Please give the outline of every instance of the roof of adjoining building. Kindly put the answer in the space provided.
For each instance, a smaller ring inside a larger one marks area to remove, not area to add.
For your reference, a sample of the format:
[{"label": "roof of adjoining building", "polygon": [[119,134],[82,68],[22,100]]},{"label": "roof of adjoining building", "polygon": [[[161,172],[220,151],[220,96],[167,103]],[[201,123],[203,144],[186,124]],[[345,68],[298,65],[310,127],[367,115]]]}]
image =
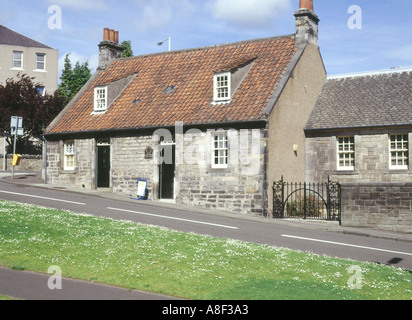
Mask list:
[{"label": "roof of adjoining building", "polygon": [[7,45],[26,47],[32,47],[39,48],[52,49],[52,48],[39,42],[29,38],[4,26],[0,24],[0,44]]},{"label": "roof of adjoining building", "polygon": [[305,129],[308,131],[313,130],[338,129],[372,127],[412,125],[412,68],[395,69],[349,74],[328,77],[325,83],[316,105],[308,121]]},{"label": "roof of adjoining building", "polygon": [[[266,106],[298,49],[295,45],[294,35],[286,36],[246,41],[214,46],[146,55],[116,60],[105,70],[98,73],[74,102],[66,108],[48,129],[47,134],[63,133],[105,131],[120,129],[130,129],[174,126],[178,120],[187,125],[228,123],[261,120]],[[238,88],[230,103],[213,103],[213,77],[216,73],[240,67],[245,64],[251,64],[250,69]],[[109,84],[128,77],[132,78],[104,114],[94,114],[94,87]]]}]

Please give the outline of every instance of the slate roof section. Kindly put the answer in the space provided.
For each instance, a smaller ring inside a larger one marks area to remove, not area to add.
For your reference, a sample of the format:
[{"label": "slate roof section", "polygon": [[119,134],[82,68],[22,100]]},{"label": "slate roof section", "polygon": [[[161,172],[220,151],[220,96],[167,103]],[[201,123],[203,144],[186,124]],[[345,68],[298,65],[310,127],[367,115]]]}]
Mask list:
[{"label": "slate roof section", "polygon": [[319,130],[395,126],[412,125],[412,68],[407,69],[401,69],[385,70],[366,73],[352,74],[328,77],[315,107],[308,121],[305,129],[306,131]]},{"label": "slate roof section", "polygon": [[[146,55],[116,60],[105,70],[97,74],[77,100],[67,107],[45,132],[49,134],[104,131],[124,129],[150,128],[172,126],[178,121],[182,121],[184,125],[234,123],[264,119],[263,111],[297,51],[294,41],[294,35],[238,42],[229,44]],[[252,67],[240,85],[230,103],[213,103],[213,76],[217,72],[238,66],[249,61],[253,61]],[[94,102],[94,87],[101,85],[105,85],[134,74],[137,75],[128,85],[117,99],[104,114],[93,114]],[[174,90],[168,94],[164,92],[169,86],[174,86]]]},{"label": "slate roof section", "polygon": [[54,49],[50,47],[39,42],[29,38],[2,25],[0,25],[0,44],[14,46],[31,47],[49,49]]}]

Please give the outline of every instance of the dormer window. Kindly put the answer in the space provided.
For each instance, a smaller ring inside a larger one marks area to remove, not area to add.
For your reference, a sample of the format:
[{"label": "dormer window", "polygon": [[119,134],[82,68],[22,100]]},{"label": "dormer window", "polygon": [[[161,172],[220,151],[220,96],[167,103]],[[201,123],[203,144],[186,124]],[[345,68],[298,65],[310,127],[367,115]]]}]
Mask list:
[{"label": "dormer window", "polygon": [[94,111],[97,112],[106,111],[107,109],[107,87],[96,87],[94,91]]},{"label": "dormer window", "polygon": [[214,79],[214,101],[226,101],[231,99],[231,74],[230,72],[227,72],[223,73],[215,74]]}]

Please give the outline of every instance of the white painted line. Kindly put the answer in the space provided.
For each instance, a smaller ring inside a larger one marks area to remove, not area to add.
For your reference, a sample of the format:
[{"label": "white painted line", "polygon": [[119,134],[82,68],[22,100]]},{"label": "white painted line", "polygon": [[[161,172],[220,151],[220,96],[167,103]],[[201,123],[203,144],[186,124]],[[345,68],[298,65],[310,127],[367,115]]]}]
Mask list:
[{"label": "white painted line", "polygon": [[137,211],[128,210],[115,208],[108,207],[109,210],[120,211],[130,213],[149,216],[166,219],[175,220],[193,223],[198,224],[208,225],[218,227],[224,228],[237,230],[238,228],[236,227],[218,224],[211,223],[192,220],[180,218],[166,216],[141,212]]},{"label": "white painted line", "polygon": [[387,252],[397,254],[412,256],[412,253],[410,253],[395,251],[377,248],[350,244],[323,240],[308,238],[295,236],[287,235],[282,235],[282,237],[292,238],[302,240],[318,242],[343,246],[353,247],[358,248],[376,251]]},{"label": "white painted line", "polygon": [[84,203],[82,203],[71,201],[59,199],[45,197],[32,195],[5,191],[0,190],[0,193],[2,193],[14,195],[27,197],[34,198],[42,199],[47,200],[61,202],[73,204],[82,205],[87,205]]}]

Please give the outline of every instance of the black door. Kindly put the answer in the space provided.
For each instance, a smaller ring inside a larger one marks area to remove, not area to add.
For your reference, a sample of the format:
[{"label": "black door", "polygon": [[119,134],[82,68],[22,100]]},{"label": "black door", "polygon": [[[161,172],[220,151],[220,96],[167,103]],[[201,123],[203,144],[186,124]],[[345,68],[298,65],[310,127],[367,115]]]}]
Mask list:
[{"label": "black door", "polygon": [[98,154],[97,181],[97,187],[100,188],[109,188],[110,186],[110,166],[111,168],[110,161],[110,146],[98,146]]},{"label": "black door", "polygon": [[163,145],[160,155],[163,160],[159,167],[159,199],[174,199],[174,192],[175,170],[175,145]]}]

